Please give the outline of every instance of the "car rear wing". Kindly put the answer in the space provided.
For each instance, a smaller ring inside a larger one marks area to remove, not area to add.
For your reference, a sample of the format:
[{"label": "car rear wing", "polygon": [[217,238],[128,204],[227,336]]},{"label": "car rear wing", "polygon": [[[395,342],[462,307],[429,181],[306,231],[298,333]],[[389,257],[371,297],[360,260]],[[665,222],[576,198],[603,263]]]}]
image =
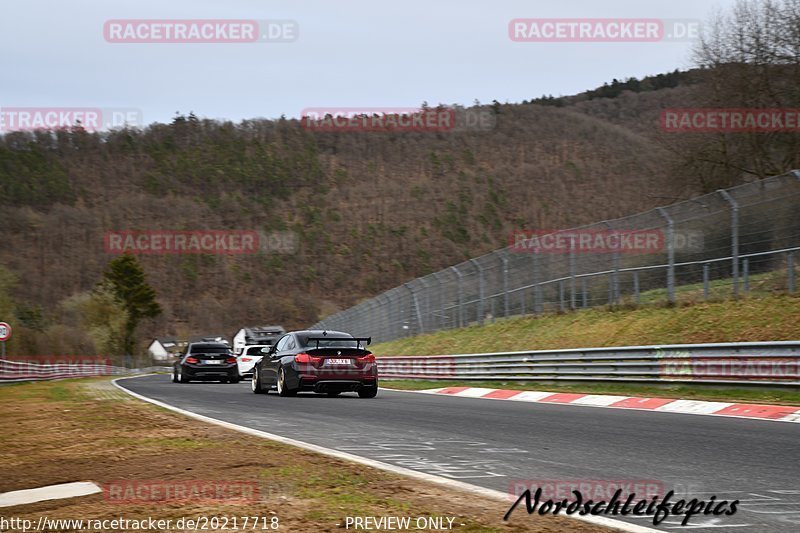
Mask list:
[{"label": "car rear wing", "polygon": [[371,344],[371,337],[360,337],[344,338],[328,337],[323,336],[319,337],[308,337],[307,340],[310,344],[311,341],[316,341],[316,345],[314,349],[320,349],[319,342],[322,341],[356,341],[357,345],[356,349],[366,349],[361,347],[361,342],[365,343],[365,346]]}]

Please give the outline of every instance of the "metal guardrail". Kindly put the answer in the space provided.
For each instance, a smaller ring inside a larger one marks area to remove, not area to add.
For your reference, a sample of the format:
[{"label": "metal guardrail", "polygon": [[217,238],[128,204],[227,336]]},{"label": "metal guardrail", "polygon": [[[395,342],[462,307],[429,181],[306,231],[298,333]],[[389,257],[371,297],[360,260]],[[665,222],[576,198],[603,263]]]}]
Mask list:
[{"label": "metal guardrail", "polygon": [[454,380],[461,381],[584,381],[607,382],[684,383],[776,386],[800,386],[800,341],[705,344],[681,344],[673,345],[526,351],[453,355],[446,356],[382,357],[378,359],[380,379]]},{"label": "metal guardrail", "polygon": [[105,363],[95,362],[55,363],[51,364],[45,363],[37,363],[29,361],[16,361],[0,359],[0,383],[59,379],[116,375],[116,376],[140,374],[170,370],[166,367],[153,367],[130,369]]}]

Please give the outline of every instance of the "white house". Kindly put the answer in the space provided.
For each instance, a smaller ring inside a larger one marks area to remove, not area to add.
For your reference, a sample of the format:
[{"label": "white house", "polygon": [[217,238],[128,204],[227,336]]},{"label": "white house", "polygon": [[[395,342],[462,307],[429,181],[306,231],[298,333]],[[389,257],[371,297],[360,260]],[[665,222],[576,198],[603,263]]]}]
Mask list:
[{"label": "white house", "polygon": [[233,350],[236,355],[240,354],[246,345],[263,344],[272,344],[282,335],[287,332],[282,326],[276,325],[266,326],[242,328],[233,336]]},{"label": "white house", "polygon": [[157,361],[165,361],[170,359],[174,353],[180,350],[180,344],[178,340],[174,338],[155,338],[148,347],[148,351],[153,359]]}]

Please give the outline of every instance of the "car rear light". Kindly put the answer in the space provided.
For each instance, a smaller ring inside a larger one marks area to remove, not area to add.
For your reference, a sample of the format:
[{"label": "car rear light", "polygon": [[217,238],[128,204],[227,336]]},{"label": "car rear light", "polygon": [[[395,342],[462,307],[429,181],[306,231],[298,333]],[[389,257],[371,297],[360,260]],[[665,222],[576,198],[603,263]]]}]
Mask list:
[{"label": "car rear light", "polygon": [[187,357],[185,361],[187,363],[192,364],[196,364],[198,363],[198,359],[194,357]]},{"label": "car rear light", "polygon": [[375,363],[375,357],[372,353],[368,353],[368,354],[361,357],[357,358],[357,361],[362,364]]},{"label": "car rear light", "polygon": [[227,357],[226,359],[226,363],[230,364],[238,362],[237,361],[235,357]]},{"label": "car rear light", "polygon": [[320,357],[315,357],[311,356],[307,353],[302,352],[295,355],[295,362],[303,364],[310,364],[316,367],[320,366],[323,359]]}]

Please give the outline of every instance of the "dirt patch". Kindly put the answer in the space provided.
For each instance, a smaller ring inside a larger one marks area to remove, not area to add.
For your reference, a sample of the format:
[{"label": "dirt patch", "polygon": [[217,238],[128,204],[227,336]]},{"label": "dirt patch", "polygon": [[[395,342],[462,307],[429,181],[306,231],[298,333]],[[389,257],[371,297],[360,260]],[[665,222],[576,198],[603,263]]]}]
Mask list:
[{"label": "dirt patch", "polygon": [[[75,481],[94,481],[104,486],[104,494],[4,508],[0,515],[37,521],[44,516],[53,519],[172,519],[173,524],[148,531],[179,531],[178,518],[225,517],[227,523],[206,523],[205,531],[254,530],[251,521],[245,529],[243,517],[259,517],[258,530],[268,530],[277,519],[280,531],[343,531],[346,516],[397,517],[416,517],[454,517],[453,529],[466,532],[551,532],[559,531],[598,532],[608,530],[567,518],[530,516],[518,508],[508,524],[501,521],[508,504],[410,479],[198,422],[116,393],[107,380],[74,380],[0,387],[4,413],[0,420],[0,492]],[[78,527],[62,525],[50,531],[87,531]],[[104,530],[141,530],[145,528],[117,527]]]}]

